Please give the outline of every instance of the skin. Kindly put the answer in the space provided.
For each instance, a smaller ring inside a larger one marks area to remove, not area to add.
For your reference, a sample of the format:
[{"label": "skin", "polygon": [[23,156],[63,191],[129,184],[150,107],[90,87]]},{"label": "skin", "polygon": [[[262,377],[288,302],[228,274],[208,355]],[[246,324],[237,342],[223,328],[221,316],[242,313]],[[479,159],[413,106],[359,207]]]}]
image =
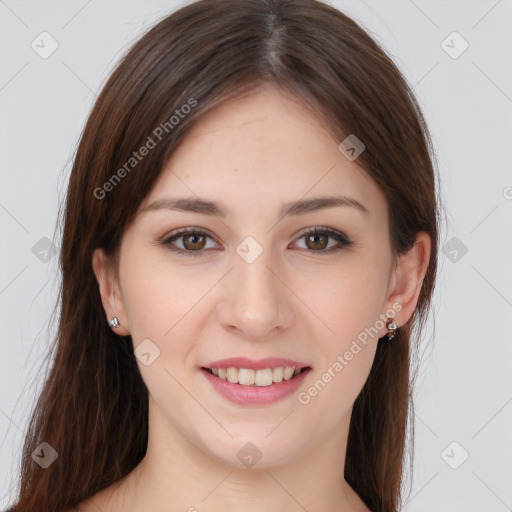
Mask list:
[{"label": "skin", "polygon": [[[107,319],[117,316],[122,327],[114,331],[121,335],[131,334],[135,348],[148,337],[161,353],[148,367],[136,360],[149,392],[149,442],[146,457],[129,476],[80,504],[81,511],[191,511],[209,512],[225,510],[352,511],[369,510],[342,477],[352,406],[368,376],[375,355],[377,336],[370,338],[353,359],[306,405],[299,403],[296,393],[274,404],[261,407],[234,405],[218,394],[198,368],[223,357],[244,356],[256,359],[274,356],[303,361],[313,369],[298,392],[306,390],[349,348],[358,335],[397,304],[401,306],[394,319],[400,327],[407,322],[415,308],[431,250],[429,235],[420,232],[411,251],[394,261],[389,240],[388,211],[385,195],[355,162],[347,160],[318,118],[297,99],[267,85],[256,94],[224,104],[202,118],[171,157],[156,184],[122,237],[118,273],[100,248],[95,251],[92,261]],[[141,212],[157,199],[184,196],[220,201],[233,213],[228,218],[164,209]],[[349,205],[280,218],[277,211],[285,201],[340,194],[357,200],[367,208],[367,214]],[[203,242],[188,236],[174,241],[175,248],[204,251],[201,256],[177,255],[157,241],[182,227],[202,228],[213,235]],[[308,241],[305,229],[324,225],[345,234],[353,243],[335,252],[325,252],[338,244],[332,237]],[[249,265],[235,250],[250,235],[262,246],[263,253]],[[242,464],[236,453],[249,441],[263,454],[252,470]],[[378,338],[389,332],[385,326],[379,329]]]}]

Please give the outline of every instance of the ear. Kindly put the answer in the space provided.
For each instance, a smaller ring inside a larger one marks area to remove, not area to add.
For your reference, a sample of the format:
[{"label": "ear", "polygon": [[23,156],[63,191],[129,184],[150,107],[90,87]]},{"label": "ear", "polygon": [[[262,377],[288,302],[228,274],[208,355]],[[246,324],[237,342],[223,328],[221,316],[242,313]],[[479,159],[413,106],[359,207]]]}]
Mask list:
[{"label": "ear", "polygon": [[109,257],[105,253],[103,249],[99,248],[94,250],[92,258],[92,267],[98,283],[103,307],[105,311],[107,324],[113,317],[117,317],[120,325],[120,328],[112,328],[113,332],[121,336],[125,336],[130,334],[128,321],[120,288],[117,276]]},{"label": "ear", "polygon": [[[431,245],[431,237],[425,232],[419,232],[416,237],[415,243],[407,253],[398,256],[398,260],[390,278],[385,305],[386,310],[397,311],[394,318],[398,327],[403,326],[412,316],[416,307],[418,299],[430,259]],[[385,328],[382,337],[389,331]]]}]

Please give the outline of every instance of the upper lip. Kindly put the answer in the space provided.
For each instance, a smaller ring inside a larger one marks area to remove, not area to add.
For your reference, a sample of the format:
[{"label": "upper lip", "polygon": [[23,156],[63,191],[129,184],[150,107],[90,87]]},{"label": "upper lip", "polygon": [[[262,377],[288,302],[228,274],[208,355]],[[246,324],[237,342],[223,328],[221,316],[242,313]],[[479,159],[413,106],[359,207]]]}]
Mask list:
[{"label": "upper lip", "polygon": [[215,361],[210,363],[205,367],[210,369],[215,368],[227,368],[231,367],[238,368],[258,370],[270,368],[283,367],[295,367],[295,369],[300,369],[310,367],[307,364],[289,359],[275,358],[274,357],[255,360],[243,357],[234,357]]}]

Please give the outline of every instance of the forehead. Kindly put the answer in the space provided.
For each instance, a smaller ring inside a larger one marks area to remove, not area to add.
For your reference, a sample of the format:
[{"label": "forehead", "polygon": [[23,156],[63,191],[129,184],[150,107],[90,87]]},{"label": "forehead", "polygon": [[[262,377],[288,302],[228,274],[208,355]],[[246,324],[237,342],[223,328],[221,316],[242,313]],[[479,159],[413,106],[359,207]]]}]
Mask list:
[{"label": "forehead", "polygon": [[338,149],[339,144],[318,117],[299,99],[272,87],[265,87],[255,94],[226,102],[203,116],[193,127],[169,159],[151,194],[144,202],[142,207],[164,197],[194,196],[223,203],[229,211],[257,213],[275,203],[281,209],[283,203],[324,195],[342,195],[359,202],[378,215],[385,215],[385,199],[377,184],[353,161],[349,161]]}]

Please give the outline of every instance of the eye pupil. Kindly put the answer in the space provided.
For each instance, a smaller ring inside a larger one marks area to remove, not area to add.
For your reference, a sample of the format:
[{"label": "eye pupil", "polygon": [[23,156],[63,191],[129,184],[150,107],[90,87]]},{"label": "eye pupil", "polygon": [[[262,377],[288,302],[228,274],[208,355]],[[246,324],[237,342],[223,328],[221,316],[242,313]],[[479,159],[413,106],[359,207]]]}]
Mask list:
[{"label": "eye pupil", "polygon": [[[204,235],[200,235],[195,233],[193,234],[185,235],[183,238],[183,242],[184,246],[188,249],[197,249],[201,250],[204,246],[205,239]],[[191,239],[198,239],[201,241],[199,242],[193,242],[190,245],[187,241]],[[199,244],[199,247],[197,247],[197,244]]]},{"label": "eye pupil", "polygon": [[[327,235],[315,234],[308,236],[308,248],[309,246],[309,241],[312,240],[316,240],[319,238],[323,238],[324,243],[322,244],[320,241],[320,247],[316,246],[317,247],[309,247],[316,250],[323,249],[325,249],[327,240]],[[315,245],[319,243],[318,241],[314,241],[313,244]]]}]

